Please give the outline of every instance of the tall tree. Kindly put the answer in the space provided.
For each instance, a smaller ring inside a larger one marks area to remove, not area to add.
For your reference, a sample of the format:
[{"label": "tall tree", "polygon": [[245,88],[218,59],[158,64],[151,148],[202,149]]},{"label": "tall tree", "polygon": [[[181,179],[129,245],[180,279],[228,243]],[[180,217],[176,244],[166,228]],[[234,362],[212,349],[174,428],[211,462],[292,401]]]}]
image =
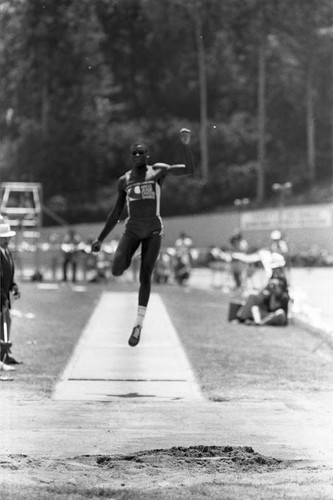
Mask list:
[{"label": "tall tree", "polygon": [[[170,182],[165,184],[175,209],[185,203],[193,210],[196,202],[201,209],[232,202],[234,197],[257,197],[260,203],[269,195],[271,183],[290,180],[301,185],[305,171],[315,172],[316,180],[327,174],[327,167],[330,163],[330,115],[327,104],[330,93],[328,54],[329,40],[318,36],[318,27],[330,25],[331,0],[221,0],[200,0],[199,31],[195,30],[195,10],[198,0],[67,0],[48,2],[40,0],[3,0],[0,7],[1,38],[0,49],[0,84],[1,176],[5,179],[43,181],[46,199],[61,194],[68,199],[73,213],[80,213],[79,206],[91,213],[109,206],[117,177],[127,168],[129,142],[139,137],[149,140],[153,160],[177,161],[180,153],[175,146],[178,127],[185,125],[192,127],[194,156],[209,174],[207,185],[191,185],[191,202]],[[310,51],[306,37],[309,25],[314,54],[307,100],[305,84]],[[312,130],[306,127],[307,108],[309,123],[315,125]],[[312,164],[315,168],[305,169],[303,163]],[[180,201],[174,200],[176,191]]]},{"label": "tall tree", "polygon": [[289,17],[285,20],[284,32],[288,37],[288,44],[303,69],[305,85],[304,92],[304,98],[306,113],[307,147],[307,179],[312,186],[316,178],[316,159],[317,155],[316,150],[316,123],[317,119],[316,114],[316,78],[320,71],[319,66],[321,59],[320,55],[325,43],[320,35],[323,28],[331,28],[333,16],[333,3],[329,0],[298,0],[292,3]]}]

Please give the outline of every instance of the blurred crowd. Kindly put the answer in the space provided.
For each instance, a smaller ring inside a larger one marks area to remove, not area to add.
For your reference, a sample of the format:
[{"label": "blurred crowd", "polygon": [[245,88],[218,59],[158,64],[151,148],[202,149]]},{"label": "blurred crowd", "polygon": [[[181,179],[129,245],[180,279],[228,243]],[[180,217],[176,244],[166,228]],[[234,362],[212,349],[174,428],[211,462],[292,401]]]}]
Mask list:
[{"label": "blurred crowd", "polygon": [[[228,271],[236,287],[242,287],[246,279],[251,279],[258,268],[267,268],[270,253],[282,255],[286,261],[285,265],[287,269],[291,267],[328,266],[333,266],[333,255],[316,246],[293,253],[288,249],[288,244],[280,230],[272,231],[269,239],[262,248],[250,248],[241,231],[236,230],[229,238],[229,244],[224,246],[211,245],[204,248],[198,248],[194,243],[191,237],[184,232],[180,233],[173,246],[162,248],[154,270],[153,279],[154,283],[175,283],[183,285],[188,282],[193,268],[206,267],[212,270],[212,281],[217,280],[220,271]],[[113,256],[118,243],[118,237],[103,244],[102,251],[97,254],[91,252],[92,238],[83,239],[75,229],[70,228],[64,237],[55,232],[50,235],[47,241],[41,242],[31,237],[11,240],[10,247],[16,263],[17,273],[23,277],[35,270],[32,276],[33,280],[51,279],[57,281],[94,283],[113,279],[111,271]],[[135,282],[138,274],[140,253],[138,251],[127,274]]]},{"label": "blurred crowd", "polygon": [[[271,256],[276,259],[282,255],[286,267],[290,266],[290,259],[288,245],[284,240],[280,231],[273,231],[267,247],[256,251],[250,249],[248,243],[240,231],[235,231],[230,237],[228,247],[210,246],[206,248],[198,248],[194,243],[192,237],[182,231],[171,247],[162,247],[153,272],[153,282],[160,284],[176,284],[184,286],[189,282],[194,268],[206,268],[210,270],[212,279],[211,286],[218,286],[221,273],[228,274],[233,283],[233,288],[240,289],[253,277],[258,269],[269,269]],[[101,251],[97,253],[91,252],[92,238],[84,240],[75,229],[70,228],[63,237],[55,233],[51,234],[48,242],[40,243],[37,249],[36,242],[23,241],[19,244],[11,242],[12,252],[16,263],[17,273],[22,277],[26,277],[28,271],[32,280],[37,281],[48,280],[77,283],[91,283],[106,282],[121,278],[115,278],[111,271],[114,254],[118,244],[118,238],[104,243]],[[126,280],[137,281],[140,264],[140,247],[134,257],[131,265],[125,276]]]}]

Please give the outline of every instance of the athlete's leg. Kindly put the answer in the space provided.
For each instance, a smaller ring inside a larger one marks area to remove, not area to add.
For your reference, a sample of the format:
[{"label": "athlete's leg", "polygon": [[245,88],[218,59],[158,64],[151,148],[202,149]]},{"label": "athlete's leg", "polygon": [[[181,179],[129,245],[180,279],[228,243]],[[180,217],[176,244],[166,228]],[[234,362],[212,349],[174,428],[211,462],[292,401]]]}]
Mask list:
[{"label": "athlete's leg", "polygon": [[262,294],[260,293],[258,294],[250,294],[247,299],[245,304],[241,307],[237,313],[237,318],[240,320],[244,321],[249,319],[253,320],[252,307],[255,306],[259,306],[257,307],[263,306],[264,302],[264,298]]},{"label": "athlete's leg", "polygon": [[116,250],[114,256],[112,266],[112,274],[115,276],[119,276],[130,266],[131,260],[140,243],[140,240],[131,236],[127,234],[123,234],[119,242]]},{"label": "athlete's leg", "polygon": [[129,340],[129,346],[136,346],[140,340],[141,331],[146,312],[146,308],[149,300],[151,287],[151,279],[154,267],[159,254],[161,243],[161,236],[157,234],[146,239],[142,240],[141,257],[140,280],[138,310],[136,321]]},{"label": "athlete's leg", "polygon": [[139,295],[139,299],[138,303],[140,307],[141,306],[146,307],[148,303],[150,294],[151,286],[151,279],[154,267],[160,251],[161,243],[161,235],[157,234],[142,241],[142,245],[141,264],[139,280],[140,282]]}]

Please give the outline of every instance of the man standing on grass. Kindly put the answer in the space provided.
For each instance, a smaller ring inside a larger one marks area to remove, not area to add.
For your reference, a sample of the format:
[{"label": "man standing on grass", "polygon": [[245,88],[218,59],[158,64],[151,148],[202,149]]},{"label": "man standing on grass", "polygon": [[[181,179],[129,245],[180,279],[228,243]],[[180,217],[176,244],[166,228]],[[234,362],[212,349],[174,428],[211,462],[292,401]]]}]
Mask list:
[{"label": "man standing on grass", "polygon": [[104,227],[96,241],[92,245],[92,252],[100,251],[102,243],[116,225],[126,204],[128,215],[125,225],[125,230],[120,240],[115,253],[112,268],[113,276],[120,276],[130,266],[133,255],[141,243],[141,262],[139,280],[139,292],[137,317],[129,341],[129,346],[135,346],[139,343],[142,328],[150,295],[152,272],[160,251],[163,225],[160,213],[160,200],[162,183],[168,174],[178,175],[193,174],[193,161],[189,145],[191,131],[183,127],[180,131],[180,138],[184,147],[185,159],[185,164],[170,165],[163,163],[156,163],[152,165],[148,165],[149,152],[147,146],[141,142],[135,143],[131,148],[132,168],[119,178],[117,200],[107,219]]},{"label": "man standing on grass", "polygon": [[11,325],[10,306],[11,308],[11,293],[15,299],[20,297],[20,292],[18,286],[14,280],[15,269],[14,262],[8,247],[11,237],[15,235],[15,231],[12,231],[9,224],[5,224],[0,220],[0,271],[1,293],[0,334],[1,332],[0,355],[0,369],[7,371],[15,369],[7,365],[19,364],[11,355],[10,329]]}]

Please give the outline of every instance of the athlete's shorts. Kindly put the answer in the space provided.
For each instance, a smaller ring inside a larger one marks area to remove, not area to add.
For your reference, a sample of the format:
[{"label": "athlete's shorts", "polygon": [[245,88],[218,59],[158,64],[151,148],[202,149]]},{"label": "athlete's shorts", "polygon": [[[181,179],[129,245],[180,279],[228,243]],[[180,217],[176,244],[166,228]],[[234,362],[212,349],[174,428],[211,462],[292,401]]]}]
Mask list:
[{"label": "athlete's shorts", "polygon": [[131,237],[141,240],[146,239],[154,235],[163,235],[163,225],[162,221],[160,217],[157,216],[153,218],[128,218],[125,223],[125,228],[124,233]]}]

